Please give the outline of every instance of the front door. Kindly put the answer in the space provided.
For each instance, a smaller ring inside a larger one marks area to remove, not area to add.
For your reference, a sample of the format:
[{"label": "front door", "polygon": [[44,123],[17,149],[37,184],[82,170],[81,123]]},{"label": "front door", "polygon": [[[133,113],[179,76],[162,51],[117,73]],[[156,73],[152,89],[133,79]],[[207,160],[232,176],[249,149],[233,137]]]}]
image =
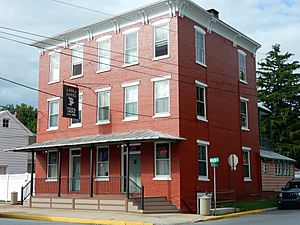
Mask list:
[{"label": "front door", "polygon": [[81,157],[80,150],[71,150],[70,155],[70,168],[69,181],[70,191],[80,191],[80,175]]}]

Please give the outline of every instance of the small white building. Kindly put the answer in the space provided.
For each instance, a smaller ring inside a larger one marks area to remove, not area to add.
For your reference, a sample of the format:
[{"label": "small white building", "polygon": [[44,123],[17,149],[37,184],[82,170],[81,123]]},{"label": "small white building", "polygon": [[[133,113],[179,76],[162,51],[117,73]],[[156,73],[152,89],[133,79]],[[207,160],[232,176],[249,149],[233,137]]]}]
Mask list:
[{"label": "small white building", "polygon": [[6,111],[0,111],[0,174],[23,174],[28,171],[28,167],[31,163],[31,156],[26,153],[5,152],[2,150],[17,147],[24,146],[35,142],[35,135],[27,128],[13,115],[9,111],[5,110]]}]

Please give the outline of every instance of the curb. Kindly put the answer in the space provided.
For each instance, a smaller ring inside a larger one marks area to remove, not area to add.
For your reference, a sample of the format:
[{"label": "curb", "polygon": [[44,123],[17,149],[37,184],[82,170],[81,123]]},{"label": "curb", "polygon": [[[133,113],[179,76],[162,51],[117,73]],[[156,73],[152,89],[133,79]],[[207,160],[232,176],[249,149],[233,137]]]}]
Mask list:
[{"label": "curb", "polygon": [[12,214],[0,213],[0,217],[9,218],[21,219],[36,220],[48,221],[61,222],[73,223],[88,224],[110,225],[153,225],[152,223],[138,222],[124,221],[104,220],[82,219],[80,218],[60,217],[44,216],[29,215],[23,214]]},{"label": "curb", "polygon": [[240,216],[254,214],[256,214],[277,209],[276,207],[274,208],[260,209],[247,211],[243,212],[234,213],[228,214],[217,216],[211,216],[205,217],[200,219],[199,221],[203,222],[207,221],[211,221],[216,220],[228,218]]}]

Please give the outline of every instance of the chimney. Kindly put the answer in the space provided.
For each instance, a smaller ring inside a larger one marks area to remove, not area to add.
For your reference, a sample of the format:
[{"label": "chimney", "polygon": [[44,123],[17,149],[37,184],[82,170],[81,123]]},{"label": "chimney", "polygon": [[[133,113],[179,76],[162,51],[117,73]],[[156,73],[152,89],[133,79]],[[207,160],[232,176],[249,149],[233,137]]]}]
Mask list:
[{"label": "chimney", "polygon": [[210,9],[206,11],[208,12],[213,16],[218,19],[219,19],[219,12],[217,10],[213,9]]}]

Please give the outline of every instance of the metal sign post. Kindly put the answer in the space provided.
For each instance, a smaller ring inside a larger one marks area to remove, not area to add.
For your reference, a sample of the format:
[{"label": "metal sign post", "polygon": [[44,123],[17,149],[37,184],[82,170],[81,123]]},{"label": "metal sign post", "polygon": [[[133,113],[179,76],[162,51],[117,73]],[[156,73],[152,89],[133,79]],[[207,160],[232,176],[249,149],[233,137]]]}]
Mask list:
[{"label": "metal sign post", "polygon": [[236,213],[236,186],[235,171],[237,170],[238,160],[238,156],[235,154],[231,154],[228,158],[228,163],[231,168],[232,174],[231,178],[232,182],[233,189],[234,195],[234,207]]},{"label": "metal sign post", "polygon": [[213,167],[214,175],[214,215],[216,215],[216,207],[217,209],[216,205],[217,197],[216,190],[217,192],[216,188],[217,190],[216,185],[216,167],[218,167],[219,159],[220,158],[210,158],[210,162],[212,167]]}]

